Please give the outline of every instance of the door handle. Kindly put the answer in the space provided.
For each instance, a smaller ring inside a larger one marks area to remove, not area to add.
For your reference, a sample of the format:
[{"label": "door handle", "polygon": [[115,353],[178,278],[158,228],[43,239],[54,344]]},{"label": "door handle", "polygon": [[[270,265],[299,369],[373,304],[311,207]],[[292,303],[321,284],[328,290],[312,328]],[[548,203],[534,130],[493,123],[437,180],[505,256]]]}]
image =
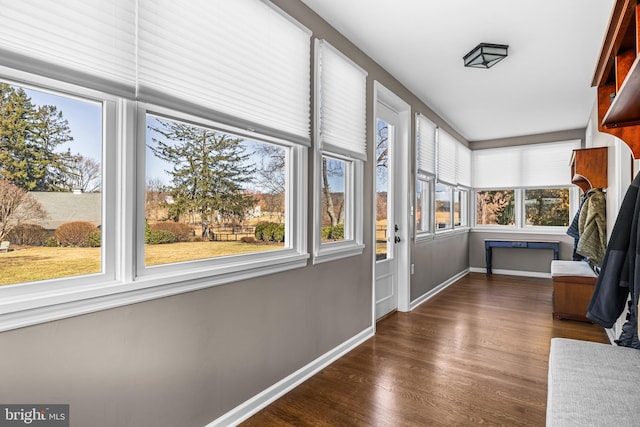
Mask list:
[{"label": "door handle", "polygon": [[395,236],[394,239],[395,243],[399,243],[401,240],[402,239],[398,236]]}]

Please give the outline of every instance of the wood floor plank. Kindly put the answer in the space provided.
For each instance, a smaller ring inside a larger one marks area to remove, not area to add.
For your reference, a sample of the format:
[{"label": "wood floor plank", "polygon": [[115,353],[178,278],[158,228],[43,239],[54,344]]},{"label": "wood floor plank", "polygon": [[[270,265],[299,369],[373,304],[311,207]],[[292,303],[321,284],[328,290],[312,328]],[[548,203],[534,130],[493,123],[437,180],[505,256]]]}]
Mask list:
[{"label": "wood floor plank", "polygon": [[552,284],[550,279],[530,278],[470,273],[410,313],[395,313],[378,322],[375,336],[244,422],[242,426],[461,426],[481,424],[496,426],[545,426],[548,356],[551,337],[562,337],[609,343],[604,329],[590,323],[552,319]]}]

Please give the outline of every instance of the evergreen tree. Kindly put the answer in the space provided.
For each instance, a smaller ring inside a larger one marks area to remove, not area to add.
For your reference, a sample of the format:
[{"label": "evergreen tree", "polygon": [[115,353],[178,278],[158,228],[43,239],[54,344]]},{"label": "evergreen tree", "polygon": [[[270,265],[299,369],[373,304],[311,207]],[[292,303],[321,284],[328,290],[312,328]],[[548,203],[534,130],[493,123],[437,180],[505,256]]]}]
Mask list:
[{"label": "evergreen tree", "polygon": [[72,141],[68,123],[56,106],[48,105],[36,107],[23,89],[0,82],[0,177],[28,191],[57,191],[70,190],[66,184],[69,166],[73,158],[69,151],[58,153],[59,145]]},{"label": "evergreen tree", "polygon": [[5,83],[0,83],[0,178],[11,182],[27,190],[31,190],[27,184],[29,180],[27,169],[28,168],[29,150],[28,136],[31,132],[35,108],[30,99],[22,89],[16,89]]},{"label": "evergreen tree", "polygon": [[198,213],[203,221],[212,221],[214,215],[220,215],[229,219],[243,219],[245,214],[256,202],[255,198],[243,191],[243,186],[250,181],[254,173],[253,165],[247,166],[249,155],[245,154],[241,139],[232,137],[226,134],[207,129],[181,123],[157,120],[156,125],[148,127],[164,138],[152,138],[153,144],[148,147],[157,157],[171,164],[173,169],[165,171],[171,176],[170,193],[174,200],[169,209],[169,216],[176,220],[185,213]]}]

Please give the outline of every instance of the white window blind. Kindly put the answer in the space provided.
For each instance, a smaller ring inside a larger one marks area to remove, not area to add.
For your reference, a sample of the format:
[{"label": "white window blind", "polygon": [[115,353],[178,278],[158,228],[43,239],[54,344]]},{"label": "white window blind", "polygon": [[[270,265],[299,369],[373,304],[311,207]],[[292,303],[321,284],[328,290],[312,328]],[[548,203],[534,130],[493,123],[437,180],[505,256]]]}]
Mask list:
[{"label": "white window blind", "polygon": [[503,188],[565,186],[571,185],[569,164],[573,149],[580,148],[580,140],[527,145],[517,147],[477,150],[472,152],[473,164],[473,183],[475,188]]},{"label": "white window blind", "polygon": [[310,145],[310,32],[270,4],[259,0],[195,0],[184,2],[169,0],[139,0],[139,29],[138,96],[140,100],[223,121],[229,124],[274,136],[286,138]]},{"label": "white window blind", "polygon": [[456,162],[457,146],[458,142],[449,134],[441,128],[438,129],[437,146],[437,163],[438,167],[437,174],[437,180],[445,184],[456,185]]},{"label": "white window blind", "polygon": [[457,142],[456,170],[456,183],[461,186],[467,187],[471,187],[472,182],[471,175],[471,167],[472,169],[471,160],[471,150],[462,144]]},{"label": "white window blind", "polygon": [[135,2],[127,0],[94,1],[76,0],[39,1],[35,0],[0,0],[0,65],[91,88],[110,92],[117,95],[133,97],[135,85]]},{"label": "white window blind", "polygon": [[318,70],[318,83],[317,98],[319,114],[319,131],[320,145],[322,149],[360,159],[366,160],[366,72],[339,52],[324,40],[318,40],[316,45]]},{"label": "white window blind", "polygon": [[436,145],[435,141],[436,125],[429,120],[422,114],[416,114],[417,133],[417,168],[419,172],[435,175],[435,157]]}]

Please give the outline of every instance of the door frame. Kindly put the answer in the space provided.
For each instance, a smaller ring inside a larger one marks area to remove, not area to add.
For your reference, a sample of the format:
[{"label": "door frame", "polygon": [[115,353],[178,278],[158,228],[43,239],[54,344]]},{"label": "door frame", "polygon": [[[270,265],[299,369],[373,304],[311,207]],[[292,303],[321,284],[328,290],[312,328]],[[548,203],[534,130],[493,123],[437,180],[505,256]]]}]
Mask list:
[{"label": "door frame", "polygon": [[[398,207],[396,221],[399,228],[398,236],[402,239],[396,246],[396,252],[398,267],[397,285],[398,299],[398,311],[406,312],[410,311],[410,240],[412,235],[411,208],[413,204],[410,194],[410,180],[412,168],[410,163],[411,155],[411,106],[376,80],[374,82],[373,119],[372,124],[374,139],[376,134],[377,106],[379,102],[396,112],[399,117],[396,146],[398,171],[396,175],[397,185],[397,194],[395,194],[395,202]],[[372,322],[375,330],[376,318],[375,272],[376,264],[376,255],[375,251],[376,243],[375,223],[376,201],[372,196],[372,210],[373,214],[371,227],[372,233],[372,285]],[[376,162],[372,160],[370,172],[374,180],[375,187]]]}]

